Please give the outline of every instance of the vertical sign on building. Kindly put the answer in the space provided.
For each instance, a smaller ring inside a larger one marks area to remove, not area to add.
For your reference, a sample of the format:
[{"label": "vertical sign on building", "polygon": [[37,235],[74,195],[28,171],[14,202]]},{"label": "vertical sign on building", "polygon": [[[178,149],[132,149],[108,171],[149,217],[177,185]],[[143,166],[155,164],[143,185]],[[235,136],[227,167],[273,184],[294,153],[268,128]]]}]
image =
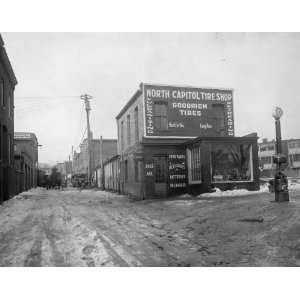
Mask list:
[{"label": "vertical sign on building", "polygon": [[174,190],[187,187],[186,186],[186,156],[183,154],[169,154],[168,158],[169,166],[169,172],[168,170],[169,178],[169,186],[170,190]]}]

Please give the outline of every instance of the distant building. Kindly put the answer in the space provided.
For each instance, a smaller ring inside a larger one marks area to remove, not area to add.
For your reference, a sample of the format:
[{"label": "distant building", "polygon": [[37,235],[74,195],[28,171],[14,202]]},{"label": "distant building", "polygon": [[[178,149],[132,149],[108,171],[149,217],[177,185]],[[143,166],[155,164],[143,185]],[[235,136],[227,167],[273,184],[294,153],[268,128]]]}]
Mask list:
[{"label": "distant building", "polygon": [[[101,168],[101,163],[117,154],[117,139],[105,139],[99,138],[101,139],[91,139],[91,146],[92,150],[91,153],[92,167],[92,171],[94,183],[99,182],[100,184],[100,177],[101,171],[98,170]],[[85,139],[80,146],[80,152],[74,152],[73,156],[72,169],[74,175],[79,174],[88,174],[88,146],[87,139]]]},{"label": "distant building", "polygon": [[[73,170],[73,174],[88,174],[88,143],[87,139],[84,139],[82,143],[80,144],[80,148],[79,152],[74,151],[73,158],[73,164],[72,162]],[[96,165],[99,161],[100,149],[100,139],[92,139],[91,142],[91,161],[92,170],[94,170]]]},{"label": "distant building", "polygon": [[57,163],[55,166],[55,167],[57,170],[63,177],[66,176],[67,172],[66,171],[66,167],[65,162],[60,162],[62,163]]},{"label": "distant building", "polygon": [[[276,153],[276,141],[274,140],[263,139],[258,145],[258,150],[259,162],[261,173],[260,177],[273,177],[275,173],[276,169],[276,164],[273,163],[273,157]],[[285,172],[288,177],[300,177],[300,139],[290,139],[288,140],[282,140],[282,154],[286,155],[287,160],[287,164],[285,166]]]},{"label": "distant building", "polygon": [[4,47],[4,43],[0,34],[0,203],[14,195],[15,191],[14,180],[14,149],[13,145],[14,133],[14,90],[17,83],[15,75]]},{"label": "distant building", "polygon": [[56,167],[57,171],[62,175],[62,179],[65,180],[70,179],[72,172],[72,162],[70,161],[65,161],[61,163],[57,163],[55,167]]},{"label": "distant building", "polygon": [[292,140],[288,140],[287,144],[288,148],[288,160],[291,171],[292,169],[295,177],[300,177],[300,139],[290,139]]},{"label": "distant building", "polygon": [[51,171],[53,167],[52,165],[44,163],[40,163],[38,164],[39,166],[39,170],[40,170],[46,175],[50,175],[51,173]]},{"label": "distant building", "polygon": [[15,180],[15,185],[18,190],[27,190],[34,187],[37,187],[38,179],[38,141],[36,136],[34,133],[26,132],[15,132],[14,135],[15,164],[16,175]]}]

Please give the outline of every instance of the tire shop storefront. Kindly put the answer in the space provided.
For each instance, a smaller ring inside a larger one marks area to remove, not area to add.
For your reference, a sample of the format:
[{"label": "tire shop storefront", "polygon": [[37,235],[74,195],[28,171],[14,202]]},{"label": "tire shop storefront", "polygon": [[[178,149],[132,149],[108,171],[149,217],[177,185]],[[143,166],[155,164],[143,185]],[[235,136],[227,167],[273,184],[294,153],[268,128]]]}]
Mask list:
[{"label": "tire shop storefront", "polygon": [[198,194],[212,191],[214,187],[224,190],[239,188],[251,190],[259,190],[259,180],[257,146],[257,136],[255,134],[243,137],[212,137],[198,138],[178,144],[177,141],[172,141],[163,142],[159,140],[146,141],[144,145],[145,165],[145,181],[146,195],[155,197],[168,196],[185,193]]},{"label": "tire shop storefront", "polygon": [[165,197],[185,193],[199,194],[205,192],[211,191],[214,186],[223,189],[245,188],[249,190],[259,190],[259,177],[257,146],[257,134],[252,134],[242,137],[234,137],[233,102],[233,89],[185,87],[181,86],[157,85],[142,83],[137,91],[117,116],[118,130],[118,153],[120,157],[120,192],[126,194],[130,194],[139,198]]}]

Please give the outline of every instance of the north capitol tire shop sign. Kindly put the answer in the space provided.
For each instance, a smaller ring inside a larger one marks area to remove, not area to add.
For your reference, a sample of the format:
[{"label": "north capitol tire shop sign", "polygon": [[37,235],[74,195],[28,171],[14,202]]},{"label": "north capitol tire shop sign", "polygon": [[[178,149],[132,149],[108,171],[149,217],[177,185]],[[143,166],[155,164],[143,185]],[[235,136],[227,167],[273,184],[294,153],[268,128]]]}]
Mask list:
[{"label": "north capitol tire shop sign", "polygon": [[145,112],[145,137],[187,137],[210,136],[234,136],[233,103],[233,89],[202,88],[143,84],[143,91]]}]

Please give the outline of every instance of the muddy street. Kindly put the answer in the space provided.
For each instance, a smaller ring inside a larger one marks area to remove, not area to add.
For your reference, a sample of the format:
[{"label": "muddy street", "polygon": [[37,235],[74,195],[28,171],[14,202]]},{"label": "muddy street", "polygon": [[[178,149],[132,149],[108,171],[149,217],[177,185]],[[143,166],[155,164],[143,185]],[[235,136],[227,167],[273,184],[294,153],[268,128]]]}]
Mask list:
[{"label": "muddy street", "polygon": [[103,191],[67,189],[63,190],[47,190],[40,188],[23,193],[0,206],[0,266],[27,266],[31,267],[44,266],[128,266],[300,266],[300,191],[292,191],[290,203],[272,203],[273,194],[263,193],[247,196],[197,199],[183,198],[160,200],[134,201],[124,196]]}]

